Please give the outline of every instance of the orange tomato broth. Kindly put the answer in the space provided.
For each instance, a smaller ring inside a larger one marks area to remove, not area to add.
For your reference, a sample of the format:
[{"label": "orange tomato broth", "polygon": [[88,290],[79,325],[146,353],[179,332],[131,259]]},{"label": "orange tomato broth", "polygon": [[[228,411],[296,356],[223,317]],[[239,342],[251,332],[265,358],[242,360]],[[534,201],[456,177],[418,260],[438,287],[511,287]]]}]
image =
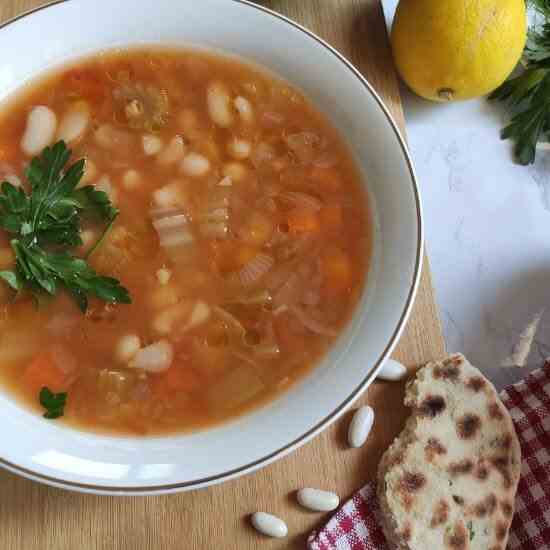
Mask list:
[{"label": "orange tomato broth", "polygon": [[[327,120],[297,89],[261,69],[234,58],[196,51],[159,49],[155,47],[105,52],[52,71],[15,93],[0,110],[0,177],[14,174],[24,181],[24,168],[30,159],[20,147],[29,111],[38,104],[49,107],[61,122],[67,109],[77,101],[85,101],[92,115],[84,133],[68,145],[73,151],[72,161],[87,158],[86,182],[109,192],[121,214],[106,239],[89,259],[99,274],[116,277],[131,291],[132,305],[110,305],[93,298],[84,316],[65,292],[36,302],[26,293],[15,297],[3,283],[0,287],[0,382],[10,392],[41,415],[38,392],[41,387],[68,392],[64,418],[57,420],[77,428],[117,434],[150,435],[193,430],[225,421],[275,398],[310,371],[330,347],[349,320],[361,296],[370,257],[371,217],[360,174],[343,139]],[[168,368],[156,374],[130,365],[132,357],[120,351],[122,337],[138,337],[140,349],[159,341],[168,343],[174,355]],[[152,224],[156,215],[176,224],[176,213],[187,225],[175,228],[192,236],[192,242],[171,247],[161,245],[162,230]],[[231,123],[222,128],[208,105],[207,92],[215,81],[227,93]],[[186,158],[190,151],[209,163],[207,173],[190,174],[183,167],[181,144]],[[0,231],[0,270],[14,267],[8,235]],[[143,135],[159,137],[163,146],[158,154],[144,154]],[[180,136],[178,160],[160,161],[174,137]],[[87,224],[81,256],[100,233],[101,227]],[[235,98],[244,98],[248,111],[243,115],[236,107]],[[235,138],[245,143],[244,150],[233,147]],[[156,108],[165,109],[158,123]],[[136,107],[137,121],[128,110]],[[199,323],[190,322],[195,310]]]}]

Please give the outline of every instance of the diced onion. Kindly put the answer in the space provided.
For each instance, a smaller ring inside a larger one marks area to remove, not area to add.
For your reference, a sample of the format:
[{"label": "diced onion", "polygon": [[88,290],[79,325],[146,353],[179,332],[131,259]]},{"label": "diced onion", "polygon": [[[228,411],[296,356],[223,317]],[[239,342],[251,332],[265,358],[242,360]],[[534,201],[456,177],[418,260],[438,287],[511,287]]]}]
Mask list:
[{"label": "diced onion", "polygon": [[261,280],[274,266],[274,260],[272,256],[264,253],[259,253],[249,262],[242,267],[237,273],[237,277],[242,286],[246,288],[252,286]]},{"label": "diced onion", "polygon": [[311,132],[299,132],[301,133],[292,134],[286,137],[286,143],[290,150],[295,154],[299,161],[305,164],[311,163],[315,156],[315,148],[320,144],[320,137]]},{"label": "diced onion", "polygon": [[157,232],[162,247],[167,248],[190,245],[194,242],[194,238],[189,226],[189,217],[182,211],[177,209],[170,208],[166,209],[156,209],[151,211],[152,223]]},{"label": "diced onion", "polygon": [[325,336],[334,337],[338,334],[336,330],[329,327],[318,321],[314,319],[309,315],[301,308],[296,306],[291,306],[287,309],[293,313],[303,326],[312,332],[321,335]]},{"label": "diced onion", "polygon": [[165,340],[161,340],[143,348],[142,348],[137,352],[129,363],[130,367],[144,370],[148,372],[158,373],[166,370],[170,367],[174,357],[174,351],[172,345]]},{"label": "diced onion", "polygon": [[292,191],[284,191],[277,196],[276,198],[288,206],[306,208],[314,211],[318,211],[323,207],[323,202],[318,198],[307,193]]}]

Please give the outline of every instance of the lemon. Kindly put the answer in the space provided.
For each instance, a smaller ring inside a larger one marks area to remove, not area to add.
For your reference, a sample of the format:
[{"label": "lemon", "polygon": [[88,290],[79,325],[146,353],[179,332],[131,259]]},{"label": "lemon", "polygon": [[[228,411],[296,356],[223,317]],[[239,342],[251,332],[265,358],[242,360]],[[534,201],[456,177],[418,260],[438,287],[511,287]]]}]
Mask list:
[{"label": "lemon", "polygon": [[465,100],[484,95],[494,90],[508,77],[521,57],[526,42],[527,28],[525,0],[400,0],[392,28],[391,39],[396,66],[402,78],[415,93],[433,101]]}]

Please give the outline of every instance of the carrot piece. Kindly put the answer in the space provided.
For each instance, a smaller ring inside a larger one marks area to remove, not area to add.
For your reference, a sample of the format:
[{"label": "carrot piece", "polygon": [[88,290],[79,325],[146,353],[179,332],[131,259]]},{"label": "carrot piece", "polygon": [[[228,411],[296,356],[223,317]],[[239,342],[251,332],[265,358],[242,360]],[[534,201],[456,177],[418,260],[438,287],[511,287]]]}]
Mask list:
[{"label": "carrot piece", "polygon": [[59,392],[66,389],[66,375],[55,363],[52,353],[48,352],[43,352],[36,356],[26,369],[23,376],[23,380],[25,385],[33,394],[37,394],[43,387],[47,387],[53,392]]},{"label": "carrot piece", "polygon": [[312,167],[310,174],[310,178],[320,185],[325,191],[335,192],[340,190],[343,186],[343,179],[337,169],[333,168],[326,168]]},{"label": "carrot piece", "polygon": [[156,386],[157,393],[164,395],[180,392],[192,392],[200,386],[200,379],[195,371],[187,367],[175,366],[173,365],[163,374],[158,378]]},{"label": "carrot piece", "polygon": [[299,233],[316,232],[320,231],[321,226],[320,224],[319,215],[314,211],[306,209],[293,209],[288,215],[287,221],[290,232],[295,234]]},{"label": "carrot piece", "polygon": [[326,296],[333,297],[337,295],[351,290],[353,279],[353,266],[350,257],[338,247],[330,247],[323,254],[321,260],[321,267],[324,278],[323,283],[323,292]]},{"label": "carrot piece", "polygon": [[327,205],[321,209],[320,214],[321,223],[324,230],[331,231],[339,230],[343,222],[343,208],[339,205]]},{"label": "carrot piece", "polygon": [[5,143],[0,146],[0,161],[6,162],[10,162],[16,159],[19,152],[18,145],[20,144],[16,141],[9,143]]}]

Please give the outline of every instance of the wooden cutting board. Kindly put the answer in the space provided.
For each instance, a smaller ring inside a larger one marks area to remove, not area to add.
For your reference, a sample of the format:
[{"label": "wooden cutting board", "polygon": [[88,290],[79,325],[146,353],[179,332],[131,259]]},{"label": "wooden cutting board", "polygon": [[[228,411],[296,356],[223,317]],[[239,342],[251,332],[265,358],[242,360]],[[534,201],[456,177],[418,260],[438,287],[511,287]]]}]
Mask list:
[{"label": "wooden cutting board", "polygon": [[[222,485],[200,491],[162,497],[111,498],[76,494],[46,487],[0,471],[0,548],[8,550],[76,550],[209,549],[242,550],[260,547],[268,549],[304,548],[307,533],[315,527],[321,526],[328,516],[304,512],[295,504],[294,491],[303,486],[321,487],[336,491],[344,499],[368,480],[373,478],[380,455],[402,427],[405,415],[402,404],[403,384],[374,383],[358,403],[369,403],[376,411],[375,429],[364,449],[348,450],[345,440],[350,413],[312,441],[291,455],[256,473]],[[361,70],[382,96],[403,129],[404,121],[380,0],[266,0],[261,3],[294,19],[316,32],[342,52]],[[434,300],[428,265],[426,261],[415,310],[394,356],[411,367],[444,354],[444,345]],[[284,518],[289,526],[289,538],[282,541],[262,538],[249,527],[248,515],[257,510],[270,511]],[[0,17],[2,21],[42,4],[41,0],[0,0]]]}]

